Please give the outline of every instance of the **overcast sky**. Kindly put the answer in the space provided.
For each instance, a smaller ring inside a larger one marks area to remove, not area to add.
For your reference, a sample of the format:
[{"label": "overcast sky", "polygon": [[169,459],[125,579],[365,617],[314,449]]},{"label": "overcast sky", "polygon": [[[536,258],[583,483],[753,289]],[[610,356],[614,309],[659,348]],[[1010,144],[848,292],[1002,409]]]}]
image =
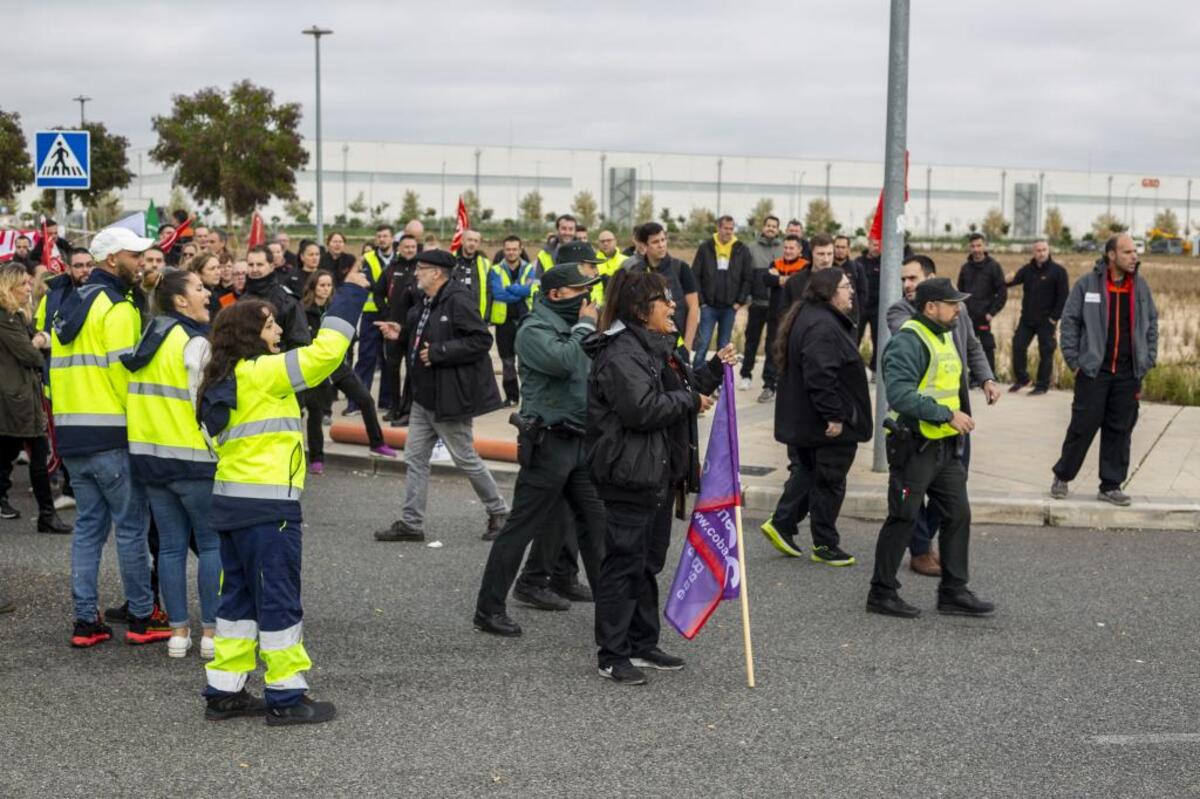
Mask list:
[{"label": "overcast sky", "polygon": [[[883,154],[889,9],[888,0],[624,2],[410,2],[231,2],[181,3],[11,1],[5,4],[5,29],[25,32],[19,70],[8,64],[0,108],[19,111],[27,131],[78,121],[77,94],[91,96],[86,112],[140,147],[154,144],[150,117],[170,112],[171,96],[246,78],[275,90],[278,100],[303,103],[305,137],[313,133],[313,45],[299,30],[315,23],[336,31],[322,42],[324,135],[328,138],[471,144],[504,144],[746,155],[771,155],[880,161]],[[1193,0],[1144,0],[1140,2],[913,0],[908,141],[914,162],[1145,172],[1149,174],[1200,174],[1200,106],[1193,87],[1200,72],[1200,14]]]}]

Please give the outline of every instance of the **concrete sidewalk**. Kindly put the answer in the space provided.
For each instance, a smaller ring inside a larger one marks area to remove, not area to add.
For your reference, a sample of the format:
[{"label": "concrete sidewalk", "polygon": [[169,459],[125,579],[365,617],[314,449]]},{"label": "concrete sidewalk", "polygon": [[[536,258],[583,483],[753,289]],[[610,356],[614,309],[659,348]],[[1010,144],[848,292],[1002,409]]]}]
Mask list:
[{"label": "concrete sidewalk", "polygon": [[[1133,437],[1130,476],[1125,489],[1135,500],[1130,508],[1119,508],[1097,501],[1099,435],[1066,501],[1050,499],[1051,467],[1057,459],[1070,416],[1071,392],[1053,391],[1041,397],[1005,393],[997,405],[987,406],[980,391],[971,396],[977,428],[973,435],[970,486],[974,519],[984,523],[1173,530],[1200,530],[1200,408],[1143,403]],[[752,390],[737,392],[741,463],[748,516],[765,518],[773,510],[787,476],[786,450],[773,437],[774,403],[761,405],[755,401],[761,387],[757,383]],[[873,444],[861,445],[849,479],[844,515],[873,521],[886,515],[886,473],[872,472]],[[391,463],[371,457],[364,446],[327,444],[327,459],[367,468],[394,468]],[[476,419],[475,437],[515,441],[515,431],[507,422],[509,408]],[[490,463],[499,480],[516,471],[516,464]],[[712,414],[700,422],[703,454]],[[334,411],[334,422],[357,422],[338,416],[340,407]]]}]

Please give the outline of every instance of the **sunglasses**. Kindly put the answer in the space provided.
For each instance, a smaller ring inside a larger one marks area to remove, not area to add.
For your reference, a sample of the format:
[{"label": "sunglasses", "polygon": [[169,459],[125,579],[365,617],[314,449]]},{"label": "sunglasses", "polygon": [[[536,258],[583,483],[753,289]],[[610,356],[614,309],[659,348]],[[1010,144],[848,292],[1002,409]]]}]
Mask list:
[{"label": "sunglasses", "polygon": [[650,298],[650,302],[661,301],[670,305],[673,301],[670,291],[663,292],[665,293],[655,295]]}]

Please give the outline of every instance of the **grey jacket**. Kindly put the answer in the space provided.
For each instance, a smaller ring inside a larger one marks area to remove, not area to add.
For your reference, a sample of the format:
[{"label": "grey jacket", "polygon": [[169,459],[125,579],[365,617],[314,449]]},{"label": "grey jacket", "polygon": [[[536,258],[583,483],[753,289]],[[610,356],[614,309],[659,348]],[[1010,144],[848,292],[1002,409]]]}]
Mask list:
[{"label": "grey jacket", "polygon": [[766,272],[774,263],[778,259],[782,257],[782,237],[770,240],[766,239],[760,234],[754,241],[747,244],[751,257],[754,270],[751,280],[752,285],[751,298],[752,304],[758,306],[768,306],[770,302],[770,291],[762,279]]},{"label": "grey jacket", "polygon": [[[1060,328],[1060,345],[1066,364],[1073,370],[1080,369],[1091,379],[1098,375],[1107,344],[1108,294],[1106,287],[1107,262],[1102,259],[1097,262],[1093,271],[1081,277],[1072,288],[1063,311]],[[1156,364],[1158,345],[1158,316],[1148,283],[1141,277],[1140,269],[1134,272],[1133,300],[1133,354],[1135,375],[1139,380]]]},{"label": "grey jacket", "polygon": [[[987,360],[986,355],[974,330],[969,315],[964,307],[958,317],[952,336],[962,362],[969,367],[970,383],[984,383],[995,378]],[[916,307],[903,297],[888,307],[886,318],[891,335],[895,335],[903,324],[916,314]]]}]

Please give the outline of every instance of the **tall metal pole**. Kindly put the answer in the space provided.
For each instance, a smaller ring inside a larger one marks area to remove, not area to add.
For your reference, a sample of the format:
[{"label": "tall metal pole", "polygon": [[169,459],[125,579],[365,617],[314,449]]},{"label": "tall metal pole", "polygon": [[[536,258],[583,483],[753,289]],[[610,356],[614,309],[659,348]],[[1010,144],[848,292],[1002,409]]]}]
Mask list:
[{"label": "tall metal pole", "polygon": [[474,151],[475,161],[475,179],[474,183],[475,187],[475,195],[477,204],[482,208],[482,205],[480,195],[480,159],[482,151],[479,147]]},{"label": "tall metal pole", "polygon": [[80,104],[80,127],[82,128],[85,123],[85,106],[86,102],[90,101],[94,98],[87,97],[82,95],[82,94],[72,99]]},{"label": "tall metal pole", "polygon": [[926,211],[927,233],[927,238],[932,239],[931,195],[931,177],[932,167],[927,167],[926,194]]},{"label": "tall metal pole", "polygon": [[600,160],[600,213],[607,218],[609,214],[605,209],[605,195],[606,177],[605,173],[606,155],[602,153]]},{"label": "tall metal pole", "polygon": [[342,149],[343,159],[342,181],[343,185],[343,215],[348,216],[348,152],[349,148],[348,144],[343,143]]},{"label": "tall metal pole", "polygon": [[806,171],[801,171],[798,181],[797,188],[797,212],[795,218],[798,218],[804,215],[803,204],[803,181],[806,175]]},{"label": "tall metal pole", "polygon": [[1185,208],[1185,224],[1184,235],[1185,239],[1190,235],[1190,205],[1191,199],[1192,179],[1187,179],[1187,192]]},{"label": "tall metal pole", "polygon": [[825,198],[827,204],[830,200],[830,175],[832,166],[831,162],[827,162],[825,170],[826,171],[825,188]]},{"label": "tall metal pole", "polygon": [[723,159],[719,158],[717,161],[717,182],[716,211],[718,218],[721,214],[722,177]]},{"label": "tall metal pole", "polygon": [[315,127],[316,149],[316,236],[319,242],[324,243],[323,202],[323,189],[322,185],[323,171],[321,113],[320,45],[320,37],[326,35],[331,35],[334,31],[313,25],[310,29],[303,30],[301,34],[313,36],[315,49]]},{"label": "tall metal pole", "polygon": [[1045,235],[1044,204],[1044,172],[1039,172],[1039,185],[1037,205],[1038,219],[1035,229],[1038,235]]},{"label": "tall metal pole", "polygon": [[1006,184],[1006,178],[1007,174],[1006,170],[1002,170],[1001,175],[1001,184],[1000,199],[1001,215],[1004,216],[1006,211],[1006,201],[1007,197]]},{"label": "tall metal pole", "polygon": [[1107,188],[1106,211],[1106,215],[1111,215],[1112,187],[1113,179],[1114,175],[1109,175],[1107,179]]},{"label": "tall metal pole", "polygon": [[[904,232],[897,227],[904,208],[909,32],[909,0],[891,0],[890,37],[888,68],[884,198],[883,211],[879,308],[877,341],[881,354],[889,339],[886,317],[887,309],[900,295],[900,271],[904,242]],[[882,422],[888,411],[885,380],[880,354],[877,358],[876,384],[876,427],[873,469],[879,473],[887,470],[885,439]]]}]

